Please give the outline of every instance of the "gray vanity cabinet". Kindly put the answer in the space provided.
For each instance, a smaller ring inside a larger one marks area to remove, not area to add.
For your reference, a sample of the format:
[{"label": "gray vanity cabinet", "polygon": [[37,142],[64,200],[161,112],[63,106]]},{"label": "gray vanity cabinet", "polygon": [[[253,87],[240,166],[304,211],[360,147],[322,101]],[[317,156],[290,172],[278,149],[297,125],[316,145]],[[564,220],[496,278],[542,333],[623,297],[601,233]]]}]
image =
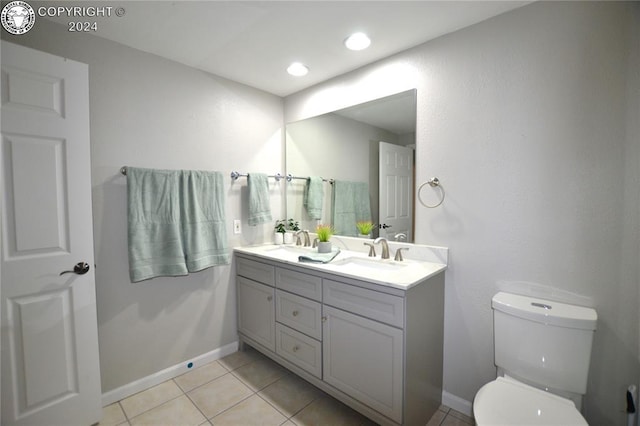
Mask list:
[{"label": "gray vanity cabinet", "polygon": [[311,268],[299,267],[242,253],[236,253],[236,279],[238,295],[238,326],[241,346],[247,343],[326,392],[381,424],[396,425],[425,425],[439,406],[442,392],[442,359],[444,275],[438,274],[406,290],[349,278]]}]

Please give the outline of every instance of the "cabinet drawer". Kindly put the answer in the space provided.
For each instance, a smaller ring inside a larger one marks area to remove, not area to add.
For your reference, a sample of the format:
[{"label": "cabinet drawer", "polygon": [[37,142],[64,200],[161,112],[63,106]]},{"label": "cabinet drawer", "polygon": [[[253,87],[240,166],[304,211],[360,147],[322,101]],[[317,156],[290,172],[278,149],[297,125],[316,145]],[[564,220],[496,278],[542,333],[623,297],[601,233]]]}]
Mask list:
[{"label": "cabinet drawer", "polygon": [[317,302],[279,290],[276,290],[276,321],[284,324],[294,329],[310,336],[320,341],[322,334],[321,317],[321,304]]},{"label": "cabinet drawer", "polygon": [[322,282],[321,278],[302,273],[280,268],[276,268],[276,287],[298,295],[303,296],[318,301],[322,301]]},{"label": "cabinet drawer", "polygon": [[276,324],[276,353],[292,363],[317,377],[321,379],[322,375],[321,342],[320,342],[281,324]]},{"label": "cabinet drawer", "polygon": [[325,304],[332,306],[369,318],[401,328],[403,328],[404,320],[404,298],[391,295],[331,280],[324,280],[323,293],[323,299]]},{"label": "cabinet drawer", "polygon": [[268,285],[273,286],[275,285],[275,267],[270,265],[240,257],[236,257],[236,272],[237,274]]}]

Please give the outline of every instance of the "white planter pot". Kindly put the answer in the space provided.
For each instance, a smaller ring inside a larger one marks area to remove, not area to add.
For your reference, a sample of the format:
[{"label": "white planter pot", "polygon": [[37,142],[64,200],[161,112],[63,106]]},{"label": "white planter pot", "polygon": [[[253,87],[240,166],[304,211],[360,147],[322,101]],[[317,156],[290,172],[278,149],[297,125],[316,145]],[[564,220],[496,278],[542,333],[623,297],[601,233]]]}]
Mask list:
[{"label": "white planter pot", "polygon": [[318,242],[318,248],[317,246],[318,253],[327,253],[331,252],[332,246],[330,241],[328,242]]},{"label": "white planter pot", "polygon": [[294,234],[290,232],[286,232],[284,235],[284,244],[292,244],[294,240]]},{"label": "white planter pot", "polygon": [[284,242],[284,234],[279,232],[275,232],[274,235],[274,244],[283,244]]}]

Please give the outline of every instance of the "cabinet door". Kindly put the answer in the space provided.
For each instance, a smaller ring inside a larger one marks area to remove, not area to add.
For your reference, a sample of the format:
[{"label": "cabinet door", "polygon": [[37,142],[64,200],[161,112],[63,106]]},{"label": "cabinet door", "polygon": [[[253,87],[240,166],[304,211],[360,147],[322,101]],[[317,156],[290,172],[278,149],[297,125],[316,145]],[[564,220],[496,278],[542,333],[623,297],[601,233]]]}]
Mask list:
[{"label": "cabinet door", "polygon": [[256,282],[245,278],[237,276],[237,283],[238,311],[238,328],[241,333],[254,340],[258,343],[275,352],[275,311],[274,288]]},{"label": "cabinet door", "polygon": [[398,423],[402,423],[403,355],[403,334],[402,330],[327,306],[323,306],[324,321],[323,334],[323,377],[325,381]]}]

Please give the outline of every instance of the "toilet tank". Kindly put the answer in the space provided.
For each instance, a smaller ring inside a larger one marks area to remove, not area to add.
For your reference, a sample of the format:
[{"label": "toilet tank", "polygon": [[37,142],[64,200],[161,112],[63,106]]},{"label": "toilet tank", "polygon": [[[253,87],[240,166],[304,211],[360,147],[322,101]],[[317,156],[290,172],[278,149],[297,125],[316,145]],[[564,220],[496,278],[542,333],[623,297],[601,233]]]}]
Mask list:
[{"label": "toilet tank", "polygon": [[588,375],[593,337],[597,321],[597,315],[595,309],[531,297],[500,292],[491,299],[494,312],[495,365],[509,375],[527,381],[543,389],[574,393],[582,395],[586,393]]}]

